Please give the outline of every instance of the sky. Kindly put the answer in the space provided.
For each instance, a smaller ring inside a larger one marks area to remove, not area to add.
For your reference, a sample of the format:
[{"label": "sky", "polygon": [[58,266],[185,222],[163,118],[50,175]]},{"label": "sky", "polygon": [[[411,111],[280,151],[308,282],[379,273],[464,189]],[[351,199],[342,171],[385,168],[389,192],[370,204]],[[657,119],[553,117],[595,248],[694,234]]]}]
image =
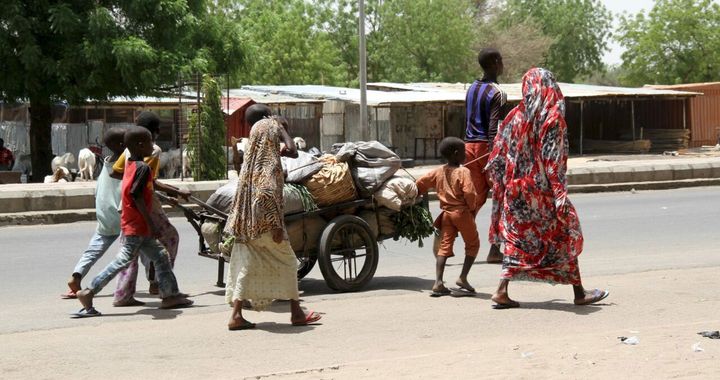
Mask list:
[{"label": "sky", "polygon": [[[601,1],[609,11],[615,14],[626,12],[630,14],[635,14],[642,10],[649,11],[652,7],[654,3],[654,0],[601,0]],[[609,49],[604,56],[604,62],[607,64],[613,65],[621,63],[621,56],[623,49],[616,41],[612,40],[607,44]],[[614,26],[617,26],[617,17],[614,21]]]}]

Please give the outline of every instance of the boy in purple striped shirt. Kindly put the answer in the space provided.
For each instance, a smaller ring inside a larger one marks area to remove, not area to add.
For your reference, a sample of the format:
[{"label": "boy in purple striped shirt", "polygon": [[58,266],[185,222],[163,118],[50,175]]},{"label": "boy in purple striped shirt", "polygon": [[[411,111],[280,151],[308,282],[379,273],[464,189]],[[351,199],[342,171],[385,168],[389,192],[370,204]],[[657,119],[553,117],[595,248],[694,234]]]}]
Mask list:
[{"label": "boy in purple striped shirt", "polygon": [[[475,80],[467,91],[466,104],[465,131],[464,135],[466,155],[466,162],[472,162],[465,166],[470,170],[473,184],[478,195],[477,209],[473,210],[473,215],[477,215],[477,213],[485,202],[490,188],[484,169],[487,162],[487,155],[492,149],[492,144],[496,134],[500,120],[502,107],[506,102],[507,96],[499,87],[497,77],[502,75],[504,67],[501,54],[497,49],[486,48],[481,50],[478,56],[478,62],[484,73],[483,79]],[[500,263],[503,257],[500,252],[498,242],[491,242],[492,246],[487,258],[487,263]]]}]

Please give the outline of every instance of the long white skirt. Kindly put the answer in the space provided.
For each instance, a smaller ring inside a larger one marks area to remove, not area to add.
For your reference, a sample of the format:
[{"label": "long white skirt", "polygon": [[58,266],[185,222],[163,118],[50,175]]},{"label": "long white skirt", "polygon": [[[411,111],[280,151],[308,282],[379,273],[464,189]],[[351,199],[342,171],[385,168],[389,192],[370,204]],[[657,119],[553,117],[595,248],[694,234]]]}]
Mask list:
[{"label": "long white skirt", "polygon": [[259,311],[266,309],[274,299],[291,300],[299,300],[297,281],[297,259],[288,240],[283,240],[279,245],[272,240],[272,234],[268,232],[256,239],[244,243],[236,241],[233,247],[226,282],[226,301],[231,304],[236,300],[247,300],[251,301],[253,309]]}]

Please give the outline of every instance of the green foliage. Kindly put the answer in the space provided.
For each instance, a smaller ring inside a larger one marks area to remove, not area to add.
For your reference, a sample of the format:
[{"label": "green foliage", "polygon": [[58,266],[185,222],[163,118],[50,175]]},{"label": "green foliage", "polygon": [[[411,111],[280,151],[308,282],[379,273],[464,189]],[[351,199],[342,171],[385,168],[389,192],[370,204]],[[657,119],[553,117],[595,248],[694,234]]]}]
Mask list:
[{"label": "green foliage", "polygon": [[74,104],[92,100],[103,100],[113,96],[159,95],[163,88],[174,84],[179,75],[186,75],[199,71],[235,71],[243,59],[238,29],[220,11],[208,8],[212,1],[198,0],[34,1],[4,0],[0,16],[0,99],[9,101],[29,100],[32,108],[31,148],[33,155],[34,179],[42,178],[49,170],[51,156],[50,141],[50,107],[53,101],[66,100]]},{"label": "green foliage", "polygon": [[249,61],[247,69],[242,72],[239,78],[242,84],[336,84],[343,83],[345,79],[344,63],[340,57],[339,49],[334,45],[328,34],[319,28],[320,15],[318,5],[304,0],[238,0],[233,2],[234,16],[241,27],[246,40],[250,42]]},{"label": "green foliage", "polygon": [[631,85],[654,84],[670,84],[715,81],[720,80],[720,5],[710,0],[658,0],[649,14],[639,13],[633,17],[625,15],[621,18],[618,41],[627,49],[622,55],[623,61],[622,67],[626,72],[621,78],[624,84]]},{"label": "green foliage", "polygon": [[372,80],[401,82],[424,81],[444,81],[448,82],[467,81],[476,67],[474,46],[477,39],[474,8],[472,2],[465,0],[386,0],[381,3],[377,10],[380,23],[376,30],[372,32],[368,42],[368,66],[375,69],[367,75]]},{"label": "green foliage", "polygon": [[190,119],[189,138],[187,149],[194,180],[217,180],[226,178],[227,161],[225,148],[226,132],[221,104],[221,91],[219,85],[211,76],[206,74],[203,78],[202,91],[204,95],[199,114],[193,114]]},{"label": "green foliage", "polygon": [[492,47],[498,49],[503,56],[504,72],[501,78],[502,82],[519,82],[529,68],[543,65],[554,39],[543,34],[541,27],[534,19],[530,18],[508,25],[504,24],[502,17],[503,8],[496,7],[487,9],[483,14],[488,20],[480,25],[480,41],[477,46],[477,52],[485,47]]},{"label": "green foliage", "polygon": [[612,15],[599,0],[507,0],[502,14],[503,22],[506,28],[529,19],[538,24],[543,34],[553,39],[543,63],[545,67],[553,71],[557,78],[562,81],[572,82],[580,75],[586,75],[602,68],[602,56],[607,47],[606,41],[610,34]]},{"label": "green foliage", "polygon": [[[240,83],[287,84],[320,84],[346,86],[358,84],[358,15],[357,0],[318,0],[314,1],[296,0],[236,0],[225,3],[225,7],[232,10],[251,46],[250,63],[240,78]],[[368,75],[370,81],[412,82],[417,81],[465,81],[473,77],[477,66],[474,62],[477,31],[474,14],[476,0],[366,0],[366,16]]]},{"label": "green foliage", "polygon": [[429,210],[421,205],[417,204],[404,208],[399,212],[392,215],[392,219],[395,224],[397,229],[396,234],[397,238],[401,237],[409,240],[412,242],[418,241],[418,246],[422,248],[424,245],[422,239],[438,233],[433,225],[433,220]]}]

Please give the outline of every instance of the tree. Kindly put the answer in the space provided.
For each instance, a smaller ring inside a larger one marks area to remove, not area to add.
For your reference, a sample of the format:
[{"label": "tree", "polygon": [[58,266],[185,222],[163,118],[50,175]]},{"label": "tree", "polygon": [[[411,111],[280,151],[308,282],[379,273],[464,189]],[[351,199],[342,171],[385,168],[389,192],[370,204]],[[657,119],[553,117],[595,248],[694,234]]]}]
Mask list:
[{"label": "tree", "polygon": [[402,82],[427,81],[446,81],[450,82],[467,81],[475,70],[475,46],[477,41],[475,11],[474,1],[464,0],[386,0],[379,3],[375,14],[369,13],[377,19],[370,23],[374,28],[368,36],[368,76],[370,80]]},{"label": "tree", "polygon": [[621,18],[618,39],[621,45],[627,49],[622,55],[622,67],[626,72],[621,78],[624,83],[630,85],[655,84],[670,84],[715,81],[720,80],[720,5],[710,0],[658,0],[649,14],[639,13],[633,17],[625,15]]},{"label": "tree", "polygon": [[227,164],[226,152],[224,148],[226,137],[224,118],[221,103],[221,92],[220,87],[213,77],[207,74],[203,76],[202,91],[204,95],[202,103],[199,108],[199,113],[192,114],[190,120],[189,138],[187,148],[194,180],[217,180],[226,178]]},{"label": "tree", "polygon": [[242,28],[244,36],[250,43],[247,67],[240,76],[240,82],[246,84],[338,84],[345,80],[344,62],[340,57],[339,51],[326,32],[319,28],[319,7],[317,3],[303,0],[237,0],[232,2],[233,15]]},{"label": "tree", "polygon": [[607,47],[607,39],[610,35],[612,15],[599,0],[507,0],[503,13],[503,23],[506,29],[513,25],[531,19],[538,24],[544,35],[554,40],[542,65],[553,71],[559,80],[571,82],[580,75],[586,75],[602,68],[602,56]]},{"label": "tree", "polygon": [[543,34],[539,25],[531,19],[505,26],[501,25],[497,16],[493,15],[490,20],[482,25],[480,31],[480,41],[476,50],[488,47],[496,48],[502,53],[504,65],[504,73],[501,79],[505,82],[519,82],[529,68],[540,66],[544,63],[549,50],[555,40]]},{"label": "tree", "polygon": [[51,106],[55,101],[66,100],[74,104],[90,100],[104,100],[114,96],[156,95],[175,82],[178,76],[200,71],[226,70],[236,68],[242,59],[240,36],[235,26],[227,21],[222,13],[210,10],[208,0],[170,0],[100,1],[88,0],[66,1],[35,1],[5,0],[0,18],[0,97],[7,101],[30,101],[31,112],[30,143],[32,152],[33,180],[38,181],[49,173],[52,156],[50,140]]}]

